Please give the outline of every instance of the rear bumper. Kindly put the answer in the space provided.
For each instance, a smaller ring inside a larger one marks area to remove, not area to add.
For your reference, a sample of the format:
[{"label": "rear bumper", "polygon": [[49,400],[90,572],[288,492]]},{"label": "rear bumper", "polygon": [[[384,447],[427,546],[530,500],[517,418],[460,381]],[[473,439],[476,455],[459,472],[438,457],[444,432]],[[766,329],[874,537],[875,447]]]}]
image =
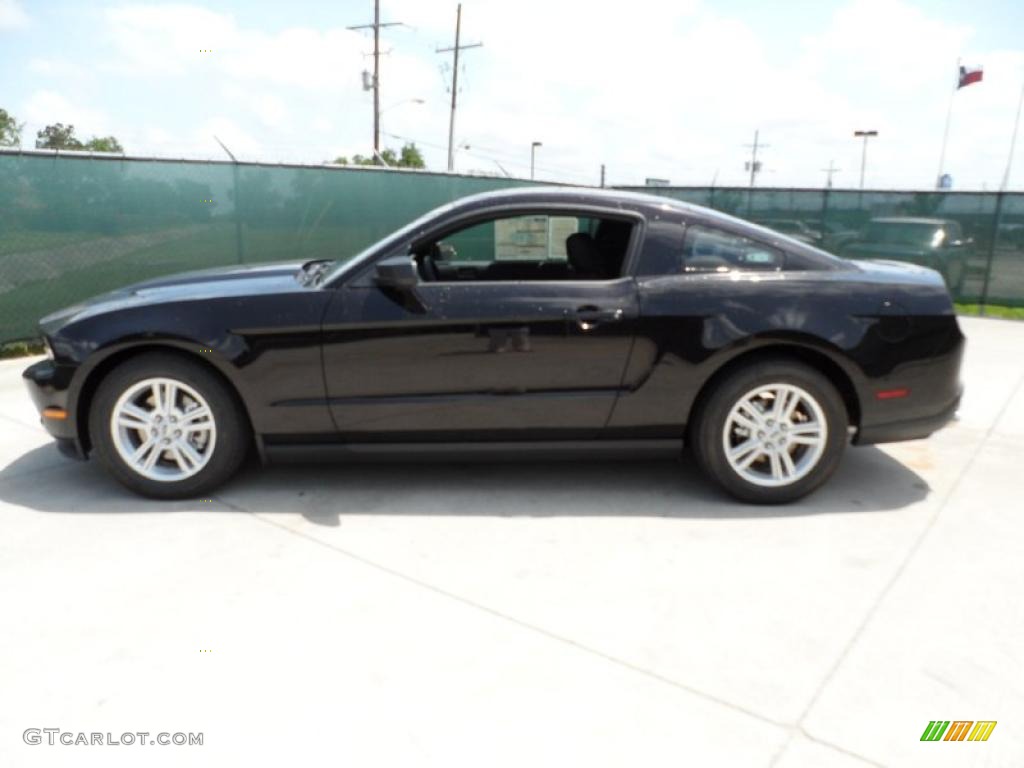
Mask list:
[{"label": "rear bumper", "polygon": [[905,341],[889,344],[885,374],[868,379],[858,387],[860,410],[859,429],[853,444],[871,444],[925,438],[953,419],[964,391],[960,376],[965,340],[954,315],[935,318],[915,318],[912,327],[915,331]]},{"label": "rear bumper", "polygon": [[887,423],[861,428],[853,441],[857,445],[865,445],[921,439],[927,437],[944,426],[953,419],[959,407],[962,394],[962,390],[957,393],[954,400],[940,411],[932,415],[906,420]]}]

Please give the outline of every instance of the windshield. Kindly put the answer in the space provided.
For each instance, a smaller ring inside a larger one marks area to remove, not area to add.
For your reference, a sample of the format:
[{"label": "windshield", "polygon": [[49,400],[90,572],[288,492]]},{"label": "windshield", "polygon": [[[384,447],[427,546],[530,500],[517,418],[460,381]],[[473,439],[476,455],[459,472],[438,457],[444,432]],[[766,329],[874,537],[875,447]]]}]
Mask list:
[{"label": "windshield", "polygon": [[339,274],[365,261],[374,254],[382,251],[386,252],[402,241],[410,237],[418,230],[422,229],[432,220],[439,215],[453,208],[454,203],[448,203],[426,213],[380,240],[372,244],[348,259],[339,260],[333,264],[325,276],[324,283],[329,283]]},{"label": "windshield", "polygon": [[936,247],[942,244],[944,233],[941,227],[931,223],[909,222],[873,222],[868,224],[864,232],[863,240],[868,242],[931,247]]}]

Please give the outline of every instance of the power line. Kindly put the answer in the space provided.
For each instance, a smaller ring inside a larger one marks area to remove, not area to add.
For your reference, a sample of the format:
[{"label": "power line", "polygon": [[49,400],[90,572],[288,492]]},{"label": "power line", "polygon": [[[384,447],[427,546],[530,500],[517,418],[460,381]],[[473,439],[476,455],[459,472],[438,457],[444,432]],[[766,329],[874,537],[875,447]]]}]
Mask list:
[{"label": "power line", "polygon": [[459,62],[459,54],[461,50],[482,47],[482,43],[476,43],[464,45],[460,44],[461,24],[461,2],[457,7],[457,15],[454,47],[440,48],[435,52],[440,53],[453,52],[454,58],[452,73],[451,106],[448,148],[448,157],[447,170],[450,172],[454,170],[454,131],[457,97]]},{"label": "power line", "polygon": [[[529,164],[523,161],[521,152],[509,150],[504,150],[482,145],[474,141],[472,144],[472,148],[486,152],[487,156],[476,152],[477,157],[487,157],[491,155],[506,158],[506,164],[528,168]],[[540,166],[536,166],[536,170],[574,175],[591,179],[591,174],[578,168],[571,168],[545,163]]]},{"label": "power line", "polygon": [[[462,148],[463,153],[469,156],[494,163],[504,171],[503,165],[507,165],[521,168],[525,170],[529,168],[529,163],[518,160],[504,159],[512,155],[511,153],[488,150],[487,148],[474,145],[470,149]],[[536,167],[537,170],[554,175],[567,175],[589,180],[592,178],[592,174],[581,170],[546,165]],[[427,141],[423,141],[415,138],[383,131],[384,135],[403,142],[412,142],[418,145],[435,149],[445,150],[445,146]],[[486,150],[489,154],[473,151],[473,147]],[[499,162],[492,154],[505,157]]]},{"label": "power line", "polygon": [[373,29],[374,41],[373,57],[374,61],[374,67],[372,87],[374,99],[373,130],[373,152],[375,158],[379,158],[380,148],[379,144],[380,126],[380,71],[379,67],[380,51],[380,29],[384,27],[401,26],[401,22],[380,23],[380,0],[374,0],[374,19],[372,23],[346,27],[350,30]]}]

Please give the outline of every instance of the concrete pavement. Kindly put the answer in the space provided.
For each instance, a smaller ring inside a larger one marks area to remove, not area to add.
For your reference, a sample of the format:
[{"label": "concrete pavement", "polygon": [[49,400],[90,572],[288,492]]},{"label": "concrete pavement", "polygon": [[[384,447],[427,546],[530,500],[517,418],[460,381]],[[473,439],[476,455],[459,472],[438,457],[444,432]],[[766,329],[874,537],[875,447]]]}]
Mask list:
[{"label": "concrete pavement", "polygon": [[[25,360],[0,364],[0,765],[152,765],[311,764],[382,765],[1019,766],[1024,763],[1024,513],[1018,476],[1024,459],[1024,323],[967,319],[966,393],[959,420],[927,441],[848,450],[838,474],[817,495],[789,507],[762,509],[732,503],[702,480],[689,462],[251,467],[208,501],[157,503],[133,497],[92,465],[64,461],[43,433],[19,379]],[[28,746],[22,731],[49,726],[72,732],[204,732],[204,746]],[[999,721],[986,743],[921,743],[922,731],[932,719]]]}]

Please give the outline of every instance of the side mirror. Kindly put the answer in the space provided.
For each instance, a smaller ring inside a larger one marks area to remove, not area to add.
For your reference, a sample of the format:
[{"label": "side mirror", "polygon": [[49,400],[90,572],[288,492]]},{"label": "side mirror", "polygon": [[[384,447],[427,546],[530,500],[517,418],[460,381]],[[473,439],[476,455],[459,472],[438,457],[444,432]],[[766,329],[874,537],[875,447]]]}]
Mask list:
[{"label": "side mirror", "polygon": [[408,291],[419,285],[420,280],[416,264],[410,256],[396,256],[379,261],[376,266],[376,281],[379,286],[391,288],[403,291]]}]

